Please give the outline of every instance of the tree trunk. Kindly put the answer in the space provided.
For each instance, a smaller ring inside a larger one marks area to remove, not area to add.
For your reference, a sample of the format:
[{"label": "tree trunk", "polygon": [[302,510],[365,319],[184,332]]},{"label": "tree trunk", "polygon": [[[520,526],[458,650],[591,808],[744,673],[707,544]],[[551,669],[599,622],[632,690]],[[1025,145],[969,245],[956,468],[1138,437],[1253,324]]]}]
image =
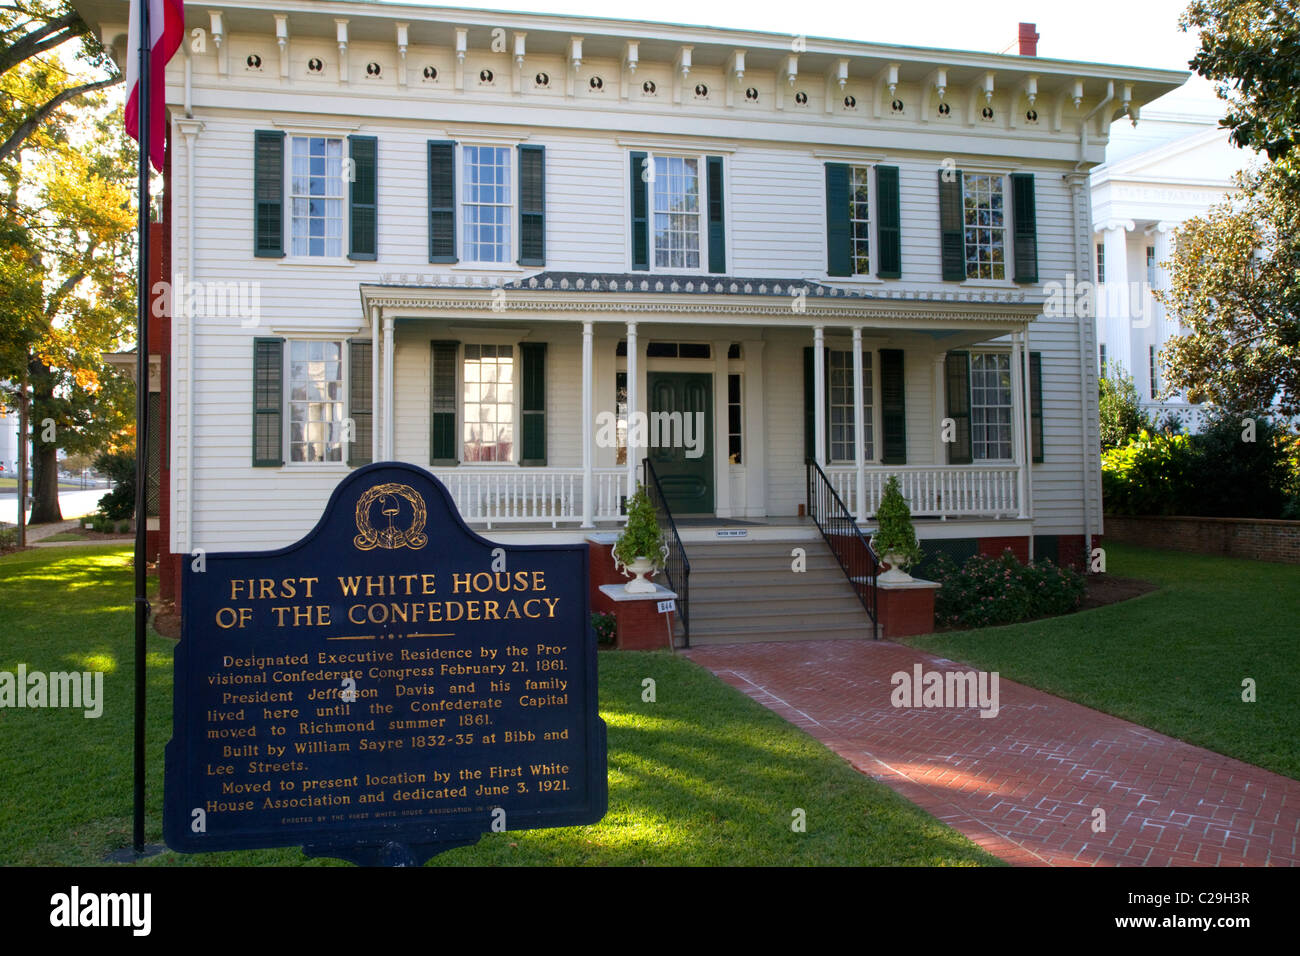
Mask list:
[{"label": "tree trunk", "polygon": [[58,498],[57,444],[36,441],[33,459],[33,507],[30,520],[31,525],[63,521]]}]

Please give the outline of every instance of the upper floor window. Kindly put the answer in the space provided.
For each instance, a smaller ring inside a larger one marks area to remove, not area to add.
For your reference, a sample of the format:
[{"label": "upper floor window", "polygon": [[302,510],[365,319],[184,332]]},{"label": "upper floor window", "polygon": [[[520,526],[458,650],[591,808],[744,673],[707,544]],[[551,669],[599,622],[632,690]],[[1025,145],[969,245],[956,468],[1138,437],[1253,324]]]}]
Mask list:
[{"label": "upper floor window", "polygon": [[854,166],[851,171],[849,209],[852,267],[854,275],[870,275],[872,271],[870,249],[870,215],[869,189],[870,167]]},{"label": "upper floor window", "polygon": [[461,150],[463,159],[462,220],[464,259],[469,262],[508,263],[512,261],[513,243],[511,224],[513,218],[512,151],[509,147],[464,145]]},{"label": "upper floor window", "polygon": [[1103,243],[1096,243],[1096,263],[1097,283],[1105,283],[1105,248]]},{"label": "upper floor window", "polygon": [[652,200],[653,220],[652,226],[653,258],[655,269],[699,270],[701,266],[701,205],[700,160],[696,157],[654,156],[654,174],[649,183]]},{"label": "upper floor window", "polygon": [[345,182],[343,174],[343,139],[294,135],[291,140],[290,171],[290,185],[291,255],[309,257],[343,257]]},{"label": "upper floor window", "polygon": [[1004,180],[1001,175],[991,174],[966,173],[962,178],[966,275],[968,279],[1002,280],[1006,278],[1006,226]]}]

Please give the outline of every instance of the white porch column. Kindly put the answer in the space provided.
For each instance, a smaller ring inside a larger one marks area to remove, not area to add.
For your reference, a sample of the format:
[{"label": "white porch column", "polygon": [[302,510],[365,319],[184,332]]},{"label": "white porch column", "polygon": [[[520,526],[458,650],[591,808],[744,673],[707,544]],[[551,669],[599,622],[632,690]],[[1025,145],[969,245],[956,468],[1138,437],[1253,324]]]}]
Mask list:
[{"label": "white porch column", "polygon": [[854,422],[856,485],[855,509],[857,522],[866,521],[865,425],[864,390],[864,373],[862,347],[862,327],[854,326],[852,332],[853,340],[854,400]]},{"label": "white porch column", "polygon": [[1108,354],[1108,370],[1122,365],[1126,374],[1133,375],[1134,361],[1132,350],[1127,234],[1136,228],[1133,220],[1113,220],[1104,224],[1104,250],[1105,282],[1100,304],[1104,303]]},{"label": "white porch column", "polygon": [[727,356],[731,340],[711,342],[714,363],[713,386],[713,434],[711,438],[714,447],[715,493],[715,516],[720,517],[732,517],[730,468],[729,463],[728,378],[729,363]]},{"label": "white porch column", "polygon": [[749,516],[767,515],[767,509],[765,413],[764,339],[747,339],[742,341],[742,355],[744,363],[744,375],[742,381],[742,409],[743,419],[742,440],[743,453],[742,462],[746,477],[747,512]]},{"label": "white porch column", "polygon": [[582,332],[582,421],[581,430],[583,475],[582,484],[582,528],[589,528],[593,526],[593,451],[592,447],[593,435],[593,323],[588,321],[583,323]]},{"label": "white porch column", "polygon": [[639,432],[634,426],[638,411],[638,364],[637,323],[629,321],[627,325],[626,339],[627,343],[627,414],[628,418],[627,437],[627,495],[629,499],[635,493],[637,485],[637,470],[638,460],[634,438]]},{"label": "white porch column", "polygon": [[817,325],[814,329],[814,397],[815,459],[820,466],[825,468],[827,460],[826,435],[826,379],[824,337],[824,327]]},{"label": "white porch column", "polygon": [[381,389],[375,386],[380,380],[380,359],[381,353],[380,342],[381,338],[380,311],[377,306],[371,306],[371,341],[372,361],[371,378],[372,407],[371,411],[372,437],[371,460],[378,461],[382,459],[382,430],[383,411],[381,403]]},{"label": "white porch column", "polygon": [[394,319],[390,316],[383,316],[383,360],[384,364],[383,385],[384,402],[382,443],[384,452],[383,457],[387,462],[394,459],[394,370],[395,366],[394,351]]},{"label": "white porch column", "polygon": [[1010,362],[1012,397],[1012,446],[1013,460],[1017,469],[1017,483],[1018,517],[1022,518],[1026,517],[1025,500],[1026,489],[1025,420],[1025,401],[1023,355],[1020,332],[1012,332],[1011,337],[1012,344]]},{"label": "white porch column", "polygon": [[[1025,462],[1023,470],[1024,484],[1021,512],[1024,517],[1032,518],[1034,514],[1033,497],[1033,461],[1032,382],[1030,372],[1030,354],[1029,329],[1027,325],[1025,331],[1021,333],[1022,351],[1022,394],[1026,412],[1023,418],[1025,424],[1024,431],[1023,453]],[[1029,556],[1032,561],[1034,557],[1032,534],[1029,543]]]},{"label": "white porch column", "polygon": [[946,392],[946,352],[939,351],[934,357],[932,376],[934,409],[934,420],[941,425],[934,430],[933,464],[939,466],[948,464],[943,438],[942,420],[947,417]]}]

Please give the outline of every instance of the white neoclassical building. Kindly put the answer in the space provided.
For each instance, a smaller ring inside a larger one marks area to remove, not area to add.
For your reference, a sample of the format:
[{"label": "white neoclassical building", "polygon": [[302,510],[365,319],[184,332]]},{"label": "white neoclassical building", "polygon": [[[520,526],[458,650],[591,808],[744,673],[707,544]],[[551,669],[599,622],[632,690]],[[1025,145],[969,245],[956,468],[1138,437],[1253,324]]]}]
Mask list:
[{"label": "white neoclassical building", "polygon": [[1194,76],[1187,84],[1141,108],[1139,123],[1122,118],[1113,123],[1103,164],[1091,170],[1091,205],[1096,275],[1100,284],[1097,313],[1098,364],[1102,374],[1131,374],[1146,412],[1158,422],[1175,414],[1188,430],[1197,431],[1204,417],[1200,406],[1187,404],[1180,396],[1164,396],[1160,354],[1169,339],[1183,330],[1176,316],[1170,316],[1151,293],[1168,283],[1168,265],[1179,225],[1203,213],[1234,190],[1234,175],[1257,158],[1254,152],[1235,147],[1218,123],[1227,108],[1208,82]]}]

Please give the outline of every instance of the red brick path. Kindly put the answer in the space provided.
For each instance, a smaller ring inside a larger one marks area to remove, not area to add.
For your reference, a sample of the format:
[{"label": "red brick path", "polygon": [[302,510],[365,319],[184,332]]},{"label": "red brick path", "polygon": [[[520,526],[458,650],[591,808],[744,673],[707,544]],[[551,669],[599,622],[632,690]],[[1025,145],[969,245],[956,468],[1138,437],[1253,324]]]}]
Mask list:
[{"label": "red brick path", "polygon": [[[999,714],[983,719],[976,708],[893,708],[891,675],[921,662],[924,671],[967,671],[972,669],[891,642],[840,641],[693,647],[686,655],[830,747],[862,772],[882,782],[1005,861],[1023,865],[1296,865],[1300,860],[1300,783],[1005,679],[999,679]],[[1106,832],[1093,833],[1094,807],[1106,811]]]}]

